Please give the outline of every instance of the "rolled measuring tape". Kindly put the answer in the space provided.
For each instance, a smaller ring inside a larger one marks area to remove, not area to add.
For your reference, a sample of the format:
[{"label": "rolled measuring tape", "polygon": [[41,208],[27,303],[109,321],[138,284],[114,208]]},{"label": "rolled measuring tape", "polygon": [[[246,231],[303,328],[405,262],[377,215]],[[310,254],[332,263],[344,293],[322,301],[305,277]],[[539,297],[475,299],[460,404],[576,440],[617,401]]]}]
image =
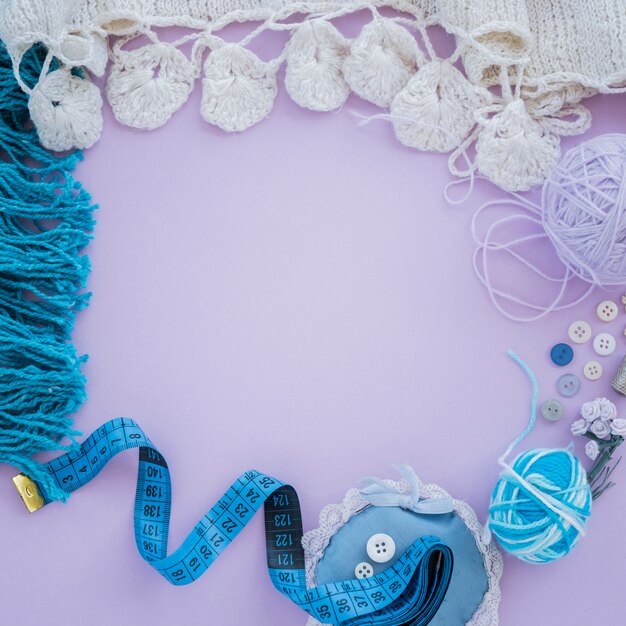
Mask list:
[{"label": "rolled measuring tape", "polygon": [[[167,463],[136,422],[125,417],[106,422],[74,450],[47,463],[45,467],[54,482],[68,495],[93,479],[113,456],[129,448],[139,448],[139,462],[134,514],[135,539],[140,555],[172,585],[185,585],[197,580],[229,545],[264,504],[267,562],[270,578],[276,589],[321,623],[345,626],[369,625],[400,626],[423,626],[430,622],[443,601],[449,585],[453,566],[452,551],[436,537],[424,536],[413,543],[391,567],[370,578],[348,580],[307,588],[306,583],[301,509],[296,491],[276,478],[251,470],[239,477],[217,503],[197,524],[180,547],[168,557],[167,546],[171,506],[171,482]],[[21,473],[12,480],[28,509],[33,512],[53,501],[42,487]]]}]

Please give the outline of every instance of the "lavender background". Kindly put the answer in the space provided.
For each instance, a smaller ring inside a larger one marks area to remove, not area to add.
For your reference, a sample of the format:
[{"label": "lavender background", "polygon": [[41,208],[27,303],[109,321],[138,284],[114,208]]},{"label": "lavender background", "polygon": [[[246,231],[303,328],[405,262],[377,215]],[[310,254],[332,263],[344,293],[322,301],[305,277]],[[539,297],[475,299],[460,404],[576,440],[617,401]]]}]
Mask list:
[{"label": "lavender background", "polygon": [[[514,347],[537,372],[542,398],[557,397],[555,382],[562,371],[548,361],[549,347],[566,338],[569,322],[581,318],[618,336],[618,352],[601,360],[607,373],[597,382],[584,381],[579,395],[566,403],[567,417],[555,425],[541,420],[526,446],[567,445],[569,425],[583,401],[609,393],[609,379],[625,350],[626,313],[607,326],[595,318],[595,306],[606,294],[598,292],[577,308],[528,325],[511,323],[495,311],[471,269],[470,219],[477,205],[504,193],[482,182],[467,204],[451,208],[441,195],[450,178],[445,157],[403,149],[385,122],[359,127],[350,112],[375,113],[375,109],[353,97],[340,113],[318,115],[304,111],[291,102],[281,86],[272,118],[243,134],[230,137],[200,120],[200,89],[166,127],[147,134],[119,126],[106,109],[104,136],[79,167],[78,175],[100,205],[96,238],[91,246],[93,303],[79,318],[75,339],[79,349],[92,355],[85,369],[90,399],[76,420],[86,435],[107,419],[123,415],[137,419],[167,458],[173,475],[174,503],[170,545],[174,548],[240,472],[254,467],[293,483],[301,495],[306,530],[316,526],[319,509],[336,501],[364,475],[392,476],[391,463],[410,462],[423,480],[436,482],[473,506],[483,520],[498,471],[496,459],[527,422],[530,391],[526,378],[505,354]],[[137,455],[129,453],[116,458],[96,481],[72,497],[68,505],[53,505],[29,517],[11,486],[12,467],[0,466],[1,623],[9,625],[114,624],[255,626],[302,625],[307,617],[274,590],[266,574],[262,522],[259,516],[211,570],[191,587],[173,588],[138,557],[131,528]],[[626,474],[623,467],[614,474],[619,485],[596,504],[586,537],[565,561],[535,568],[507,557],[502,587],[502,625],[621,623],[626,555],[624,532]],[[603,132],[626,132],[625,95],[590,100],[595,123],[588,135],[563,141],[564,149]],[[593,352],[590,343],[578,348],[570,370],[580,374]],[[524,279],[519,287],[540,299],[548,294]],[[620,413],[626,416],[626,400],[616,399]]]}]

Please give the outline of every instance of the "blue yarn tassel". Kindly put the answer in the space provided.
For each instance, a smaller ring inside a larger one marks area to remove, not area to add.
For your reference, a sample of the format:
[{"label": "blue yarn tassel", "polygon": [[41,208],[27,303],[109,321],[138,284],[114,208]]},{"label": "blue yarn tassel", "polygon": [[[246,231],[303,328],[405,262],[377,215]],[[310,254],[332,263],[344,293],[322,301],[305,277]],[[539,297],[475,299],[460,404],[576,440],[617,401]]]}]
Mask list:
[{"label": "blue yarn tassel", "polygon": [[[33,456],[41,451],[66,450],[72,447],[79,432],[73,429],[73,421],[69,416],[79,408],[85,399],[85,380],[81,373],[81,365],[87,357],[79,357],[70,340],[76,312],[87,306],[90,294],[83,292],[90,269],[88,258],[82,254],[90,239],[94,223],[90,196],[70,174],[83,154],[79,152],[62,155],[52,154],[41,147],[36,133],[29,121],[27,97],[16,82],[11,61],[4,46],[0,44],[0,461],[16,466],[40,484],[52,498],[64,499],[64,495],[47,476]],[[26,84],[33,85],[37,82],[45,55],[45,49],[35,47],[25,57],[21,66],[21,76]]]}]

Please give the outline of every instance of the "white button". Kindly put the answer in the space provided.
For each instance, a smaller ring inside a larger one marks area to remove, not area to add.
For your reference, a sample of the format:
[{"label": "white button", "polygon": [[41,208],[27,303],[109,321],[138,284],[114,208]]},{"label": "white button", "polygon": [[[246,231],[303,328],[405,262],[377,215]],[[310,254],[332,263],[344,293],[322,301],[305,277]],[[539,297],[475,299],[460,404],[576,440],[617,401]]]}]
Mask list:
[{"label": "white button", "polygon": [[626,305],[626,294],[625,294],[621,296],[621,300],[622,304]]},{"label": "white button", "polygon": [[387,562],[393,558],[396,549],[394,540],[387,534],[380,533],[374,535],[368,540],[366,548],[369,558],[376,563],[383,563]]},{"label": "white button", "polygon": [[569,326],[568,335],[571,341],[577,344],[581,344],[587,342],[591,337],[591,327],[589,323],[583,320],[579,320],[574,322]]},{"label": "white button", "polygon": [[608,333],[600,333],[594,337],[593,343],[593,347],[595,351],[598,355],[605,356],[612,354],[616,348],[616,341],[614,336]]},{"label": "white button", "polygon": [[355,577],[358,579],[365,579],[373,576],[374,572],[373,567],[369,563],[365,562],[361,562],[356,566],[355,571]]},{"label": "white button", "polygon": [[618,313],[618,307],[616,303],[610,300],[605,300],[598,305],[597,310],[597,315],[600,320],[607,322],[613,321],[617,317]]},{"label": "white button", "polygon": [[602,376],[603,372],[603,367],[599,362],[595,361],[591,361],[586,363],[583,369],[584,376],[589,380],[593,381],[598,379]]}]

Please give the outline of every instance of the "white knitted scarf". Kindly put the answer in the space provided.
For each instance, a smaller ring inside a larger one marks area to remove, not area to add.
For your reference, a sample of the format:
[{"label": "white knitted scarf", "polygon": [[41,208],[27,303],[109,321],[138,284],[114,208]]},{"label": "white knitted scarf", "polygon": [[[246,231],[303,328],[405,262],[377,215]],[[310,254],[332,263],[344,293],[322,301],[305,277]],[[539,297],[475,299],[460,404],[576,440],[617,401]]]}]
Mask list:
[{"label": "white knitted scarf", "polygon": [[[389,111],[396,135],[403,144],[422,150],[451,152],[449,162],[452,173],[465,176],[475,169],[505,189],[522,191],[542,182],[560,155],[560,136],[584,132],[590,124],[590,114],[579,102],[592,94],[626,91],[626,0],[58,0],[0,0],[0,34],[18,69],[23,53],[36,42],[42,42],[61,65],[52,71],[47,63],[37,86],[21,85],[30,95],[30,112],[44,146],[54,150],[90,147],[102,131],[102,97],[87,72],[101,77],[111,59],[105,91],[115,117],[123,124],[143,129],[158,128],[185,103],[197,79],[202,76],[202,115],[206,121],[230,132],[244,131],[270,114],[277,91],[277,71],[285,64],[284,86],[293,100],[301,106],[321,112],[341,107],[351,92]],[[287,42],[277,57],[264,61],[248,47],[256,37],[265,33],[286,34]],[[457,48],[449,58],[438,57],[430,41],[429,29],[437,24],[454,36]],[[350,41],[338,27],[338,18],[355,13],[367,14],[368,20],[357,37]],[[221,34],[232,23],[250,23],[249,32],[237,42],[227,42]],[[160,41],[158,28],[173,25],[190,29],[174,43]],[[456,163],[474,141],[476,155],[468,169],[460,170]]]}]

